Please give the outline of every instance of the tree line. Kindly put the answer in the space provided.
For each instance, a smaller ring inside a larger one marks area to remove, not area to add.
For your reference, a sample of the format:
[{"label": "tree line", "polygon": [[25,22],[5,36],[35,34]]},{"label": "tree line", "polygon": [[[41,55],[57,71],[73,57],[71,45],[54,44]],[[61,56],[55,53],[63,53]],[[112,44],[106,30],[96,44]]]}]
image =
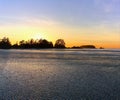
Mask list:
[{"label": "tree line", "polygon": [[10,39],[7,37],[3,37],[5,38],[0,39],[0,49],[34,49],[49,48],[66,48],[65,43],[66,42],[62,39],[57,39],[54,45],[53,44],[52,42],[45,39],[36,39],[38,40],[31,39],[26,41],[24,40],[19,41],[19,43],[16,43],[12,45]]}]

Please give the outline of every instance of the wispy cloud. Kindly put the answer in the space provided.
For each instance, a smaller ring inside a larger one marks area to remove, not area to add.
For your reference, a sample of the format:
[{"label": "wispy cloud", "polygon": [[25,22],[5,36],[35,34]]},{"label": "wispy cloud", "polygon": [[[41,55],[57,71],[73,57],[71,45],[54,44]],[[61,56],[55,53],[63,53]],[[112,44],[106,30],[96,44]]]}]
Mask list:
[{"label": "wispy cloud", "polygon": [[6,26],[15,25],[19,25],[23,23],[25,19],[26,18],[21,17],[17,17],[11,16],[7,17],[9,16],[0,16],[0,26]]},{"label": "wispy cloud", "polygon": [[54,26],[58,24],[58,22],[54,20],[47,18],[31,18],[33,17],[30,18],[25,20],[25,24],[33,26],[37,26],[41,27],[42,26],[47,26],[45,27],[50,26]]},{"label": "wispy cloud", "polygon": [[10,26],[8,27],[13,26],[25,26],[40,27],[45,27],[45,26],[47,27],[50,26],[48,27],[53,26],[60,24],[56,21],[46,17],[38,17],[40,18],[32,17],[16,17],[12,16],[10,17],[4,16],[0,16],[0,27],[6,26]]}]

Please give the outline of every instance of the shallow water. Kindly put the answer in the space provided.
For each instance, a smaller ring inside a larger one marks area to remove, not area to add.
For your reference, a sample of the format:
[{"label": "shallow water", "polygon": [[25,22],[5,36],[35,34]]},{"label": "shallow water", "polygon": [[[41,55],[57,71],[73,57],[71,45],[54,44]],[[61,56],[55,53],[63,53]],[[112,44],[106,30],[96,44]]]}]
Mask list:
[{"label": "shallow water", "polygon": [[75,49],[62,49],[58,50],[52,49],[44,49],[42,50],[0,50],[0,100],[119,100],[120,98],[120,50],[116,50],[112,49],[107,50],[103,49],[99,50]]}]

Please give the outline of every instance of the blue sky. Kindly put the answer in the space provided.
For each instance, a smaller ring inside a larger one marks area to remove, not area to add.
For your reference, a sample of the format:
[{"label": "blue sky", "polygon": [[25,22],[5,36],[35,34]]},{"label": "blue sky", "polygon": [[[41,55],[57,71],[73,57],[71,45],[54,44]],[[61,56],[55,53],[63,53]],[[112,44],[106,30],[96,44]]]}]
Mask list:
[{"label": "blue sky", "polygon": [[[14,27],[24,25],[29,27],[28,23],[37,24],[41,26],[42,26],[43,23],[44,28],[48,26],[46,25],[51,25],[50,27],[54,29],[58,24],[58,27],[63,27],[63,32],[71,32],[66,30],[68,29],[74,28],[70,31],[73,32],[75,33],[66,33],[65,36],[69,35],[75,34],[79,37],[84,35],[86,37],[90,32],[93,36],[100,37],[104,35],[109,35],[114,37],[113,40],[115,41],[119,41],[120,33],[120,7],[120,0],[0,0],[0,26],[0,31],[2,31],[2,37],[4,32],[6,34],[8,33],[2,29],[1,28],[5,27],[10,28],[12,26]],[[107,41],[107,40],[106,38],[101,38],[102,40]],[[107,39],[112,42],[112,38]],[[72,39],[76,40],[76,36]],[[58,33],[60,30],[62,28],[58,29]],[[64,30],[66,27],[65,31]],[[22,32],[21,35],[22,37]]]},{"label": "blue sky", "polygon": [[[66,24],[77,25],[84,26],[82,25],[95,24],[95,26],[98,22],[98,24],[104,21],[107,21],[108,23],[112,22],[111,23],[120,21],[120,0],[1,0],[0,3],[0,15],[3,19],[12,20],[12,18],[19,18],[17,19],[24,17],[36,17],[34,18],[46,17],[62,22]],[[7,21],[6,22],[7,24]]]}]

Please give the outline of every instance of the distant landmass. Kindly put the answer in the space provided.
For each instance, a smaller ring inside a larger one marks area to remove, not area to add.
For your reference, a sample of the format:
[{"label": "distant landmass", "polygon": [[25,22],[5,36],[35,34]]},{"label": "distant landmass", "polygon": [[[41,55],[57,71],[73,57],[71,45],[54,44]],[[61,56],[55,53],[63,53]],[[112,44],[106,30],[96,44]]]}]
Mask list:
[{"label": "distant landmass", "polygon": [[97,48],[93,45],[84,45],[80,46],[73,46],[72,48],[78,49],[82,49],[86,48],[91,49],[95,49]]},{"label": "distant landmass", "polygon": [[[65,49],[63,48],[67,48],[66,45],[65,41],[62,39],[57,39],[54,45],[52,42],[45,39],[41,39],[37,40],[31,39],[27,41],[23,40],[19,41],[20,42],[12,45],[10,40],[8,39],[10,38],[5,37],[1,39],[0,40],[0,49],[38,49],[47,48],[45,49],[50,48],[58,48],[59,49],[60,48]],[[93,45],[82,45],[80,46],[75,46],[69,48],[71,49],[95,49],[97,48]],[[103,47],[100,47],[100,49],[103,49]]]}]

